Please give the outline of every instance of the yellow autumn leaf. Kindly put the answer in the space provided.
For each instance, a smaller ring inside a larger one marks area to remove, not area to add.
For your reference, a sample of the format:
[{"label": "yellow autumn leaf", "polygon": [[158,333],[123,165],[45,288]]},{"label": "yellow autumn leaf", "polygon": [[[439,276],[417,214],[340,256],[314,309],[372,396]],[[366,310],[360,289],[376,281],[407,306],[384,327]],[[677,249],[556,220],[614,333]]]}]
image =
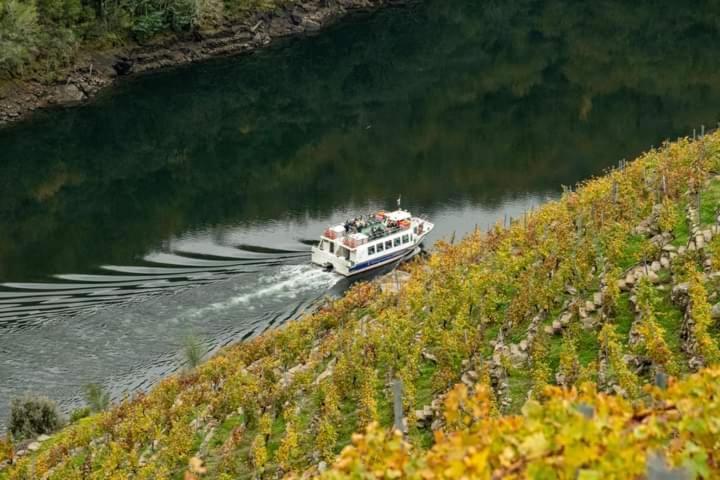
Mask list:
[{"label": "yellow autumn leaf", "polygon": [[542,432],[538,432],[527,437],[519,446],[519,450],[522,455],[531,458],[536,458],[544,454],[547,450],[549,445],[547,440]]}]

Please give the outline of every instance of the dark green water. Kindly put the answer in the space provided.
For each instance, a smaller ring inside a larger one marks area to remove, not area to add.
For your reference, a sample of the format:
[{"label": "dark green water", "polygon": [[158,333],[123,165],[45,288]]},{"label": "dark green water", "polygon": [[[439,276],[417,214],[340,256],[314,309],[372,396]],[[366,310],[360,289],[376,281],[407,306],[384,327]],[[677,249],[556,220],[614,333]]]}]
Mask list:
[{"label": "dark green water", "polygon": [[41,112],[29,121],[0,131],[0,282],[7,282],[0,294],[0,418],[10,397],[28,389],[53,396],[68,408],[76,403],[81,384],[100,380],[116,395],[146,387],[177,367],[183,338],[190,331],[203,338],[209,351],[294,317],[329,291],[340,292],[347,284],[307,266],[309,244],[327,224],[376,207],[391,206],[399,193],[408,209],[428,214],[437,225],[433,240],[487,225],[555,196],[561,187],[599,173],[625,158],[720,119],[720,74],[715,47],[720,39],[720,6],[715,2],[609,2],[428,0],[411,6],[353,18],[315,37],[291,40],[254,55],[220,60],[125,81],[87,107]]}]

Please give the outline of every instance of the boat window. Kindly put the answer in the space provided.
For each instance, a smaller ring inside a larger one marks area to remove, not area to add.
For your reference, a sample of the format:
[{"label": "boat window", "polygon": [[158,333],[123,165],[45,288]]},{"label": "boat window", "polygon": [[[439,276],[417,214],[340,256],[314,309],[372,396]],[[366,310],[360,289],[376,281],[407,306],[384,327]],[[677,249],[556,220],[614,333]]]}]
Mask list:
[{"label": "boat window", "polygon": [[402,239],[402,243],[404,244],[409,242],[409,235],[403,235]]},{"label": "boat window", "polygon": [[413,230],[416,236],[418,233],[418,228],[416,225]]},{"label": "boat window", "polygon": [[372,255],[375,254],[375,246],[369,246],[368,249],[368,255]]},{"label": "boat window", "polygon": [[334,249],[335,245],[334,242],[329,242],[329,249],[330,253],[334,253]]},{"label": "boat window", "polygon": [[383,251],[384,249],[383,243],[382,242],[378,244],[377,245],[377,252],[379,253]]},{"label": "boat window", "polygon": [[396,247],[401,245],[401,239],[402,238],[398,237],[394,239],[394,246]]},{"label": "boat window", "polygon": [[392,241],[389,240],[385,242],[385,248],[389,250],[390,249],[392,248]]}]

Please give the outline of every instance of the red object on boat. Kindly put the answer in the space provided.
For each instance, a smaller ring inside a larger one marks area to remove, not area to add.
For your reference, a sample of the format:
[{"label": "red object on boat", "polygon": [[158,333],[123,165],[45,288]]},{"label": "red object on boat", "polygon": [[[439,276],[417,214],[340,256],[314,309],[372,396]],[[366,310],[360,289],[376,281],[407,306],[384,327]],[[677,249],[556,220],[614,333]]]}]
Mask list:
[{"label": "red object on boat", "polygon": [[348,237],[343,240],[343,243],[347,246],[351,248],[356,248],[361,245],[367,243],[367,238],[359,239],[354,238],[350,237]]}]

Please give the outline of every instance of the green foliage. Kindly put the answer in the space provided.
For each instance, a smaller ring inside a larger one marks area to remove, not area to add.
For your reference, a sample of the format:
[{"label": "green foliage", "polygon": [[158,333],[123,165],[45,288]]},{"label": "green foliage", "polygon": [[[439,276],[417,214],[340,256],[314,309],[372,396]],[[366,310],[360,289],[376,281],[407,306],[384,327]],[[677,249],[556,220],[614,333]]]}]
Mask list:
[{"label": "green foliage", "polygon": [[360,385],[360,425],[364,426],[378,420],[376,395],[377,385],[376,386],[377,380],[375,371],[370,368],[365,368],[363,372],[362,379]]},{"label": "green foliage", "polygon": [[618,286],[617,280],[620,276],[620,269],[616,267],[613,267],[608,269],[604,277],[604,282],[606,285],[602,295],[602,312],[607,316],[612,315],[616,310],[618,305],[620,294],[620,290]]},{"label": "green foliage", "polygon": [[256,469],[261,470],[265,467],[268,459],[268,454],[266,446],[266,438],[265,434],[261,432],[262,433],[258,433],[252,443],[251,448],[251,458],[252,464]]},{"label": "green foliage", "polygon": [[602,329],[599,334],[601,348],[605,351],[611,371],[612,377],[625,395],[630,398],[636,398],[640,393],[640,385],[639,380],[635,374],[630,370],[623,357],[623,349],[612,324],[608,323]]},{"label": "green foliage", "polygon": [[105,391],[101,385],[92,383],[84,386],[85,399],[92,412],[99,412],[107,409],[110,403],[109,393]]},{"label": "green foliage", "polygon": [[236,19],[253,13],[272,10],[284,0],[167,0],[0,0],[0,78],[19,76],[33,72],[48,78],[59,75],[61,70],[71,65],[79,51],[86,46],[110,45],[132,41],[144,43],[161,34],[168,33],[181,34],[204,28],[210,29],[219,27],[227,16]]},{"label": "green foliage", "polygon": [[186,366],[191,369],[196,368],[201,362],[203,355],[203,349],[199,339],[192,335],[190,335],[185,338],[184,345],[184,354]]},{"label": "green foliage", "polygon": [[316,438],[316,444],[320,455],[323,460],[328,461],[332,460],[335,454],[334,450],[337,440],[337,432],[333,424],[328,417],[322,417],[319,423]]},{"label": "green foliage", "polygon": [[676,365],[673,359],[673,355],[665,339],[665,331],[658,323],[653,302],[654,298],[654,291],[649,281],[644,277],[639,283],[637,290],[638,306],[640,310],[641,320],[638,326],[638,332],[640,340],[637,346],[638,353],[649,358],[656,370],[665,373],[676,374],[678,370]]},{"label": "green foliage", "polygon": [[32,59],[37,47],[35,37],[39,28],[37,10],[34,3],[17,0],[0,0],[0,76],[12,76],[22,73],[24,69]]},{"label": "green foliage", "polygon": [[137,17],[132,27],[132,32],[139,41],[144,41],[152,37],[163,30],[167,27],[164,13],[161,11],[149,11]]},{"label": "green foliage", "polygon": [[3,438],[0,438],[0,463],[1,463],[7,460],[11,460],[14,455],[14,447],[13,442],[11,436],[7,435]]},{"label": "green foliage", "polygon": [[715,341],[709,333],[709,329],[712,324],[711,311],[711,307],[708,301],[708,295],[699,272],[692,266],[689,272],[689,295],[690,301],[689,310],[689,314],[693,322],[692,335],[697,346],[695,352],[702,356],[705,365],[717,365],[720,361],[720,349]]},{"label": "green foliage", "polygon": [[283,412],[283,416],[285,423],[285,432],[277,452],[277,460],[280,467],[286,472],[290,471],[297,460],[299,456],[299,436],[296,417],[297,413],[294,409],[287,409]]},{"label": "green foliage", "polygon": [[21,439],[34,437],[38,435],[52,433],[62,426],[62,420],[56,404],[52,401],[44,397],[28,396],[22,398],[12,399],[10,410],[10,416],[8,424],[8,429],[16,439]]},{"label": "green foliage", "polygon": [[706,247],[706,253],[708,257],[711,262],[711,267],[714,272],[720,270],[720,235],[712,237],[712,239]]},{"label": "green foliage", "polygon": [[531,373],[532,383],[532,394],[534,398],[541,398],[545,388],[550,382],[551,372],[547,360],[547,356],[549,351],[548,344],[549,340],[543,329],[537,335],[533,343],[531,355],[532,365]]},{"label": "green foliage", "polygon": [[663,198],[662,207],[657,222],[658,226],[662,232],[672,232],[679,221],[683,221],[682,215],[682,211],[678,208],[676,203],[669,198]]},{"label": "green foliage", "polygon": [[581,374],[581,367],[578,356],[577,347],[577,340],[578,334],[575,328],[568,328],[564,333],[561,346],[559,366],[559,372],[562,385],[568,387],[576,384]]},{"label": "green foliage", "polygon": [[74,423],[81,419],[88,417],[92,412],[91,408],[86,406],[73,410],[70,415],[69,419],[70,423]]},{"label": "green foliage", "polygon": [[81,0],[36,0],[40,23],[57,28],[66,27],[74,27],[82,22],[85,13]]}]

